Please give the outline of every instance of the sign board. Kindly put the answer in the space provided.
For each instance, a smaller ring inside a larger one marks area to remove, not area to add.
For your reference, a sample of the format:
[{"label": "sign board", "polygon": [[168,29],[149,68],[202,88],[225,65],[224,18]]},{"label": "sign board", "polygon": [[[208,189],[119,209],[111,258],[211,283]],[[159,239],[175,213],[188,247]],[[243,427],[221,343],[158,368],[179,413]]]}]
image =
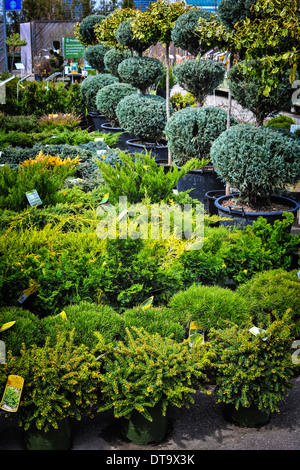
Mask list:
[{"label": "sign board", "polygon": [[68,58],[72,59],[79,58],[83,58],[83,54],[85,50],[85,47],[78,39],[74,38],[63,38],[62,42],[63,44],[63,54],[64,58]]},{"label": "sign board", "polygon": [[5,3],[6,11],[12,11],[21,10],[22,8],[22,1],[20,0],[6,0]]},{"label": "sign board", "polygon": [[26,196],[31,207],[32,206],[38,205],[42,204],[42,202],[36,190],[31,190],[33,191],[26,192]]}]

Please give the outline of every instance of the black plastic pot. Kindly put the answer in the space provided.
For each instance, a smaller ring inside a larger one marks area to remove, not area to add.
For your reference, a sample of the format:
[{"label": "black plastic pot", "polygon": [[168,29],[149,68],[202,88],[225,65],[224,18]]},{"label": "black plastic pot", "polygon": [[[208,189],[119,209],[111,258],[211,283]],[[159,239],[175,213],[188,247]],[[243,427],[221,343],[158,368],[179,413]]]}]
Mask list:
[{"label": "black plastic pot", "polygon": [[87,113],[87,120],[90,127],[92,131],[101,131],[101,126],[106,120],[105,116],[95,112],[91,112]]},{"label": "black plastic pot", "polygon": [[119,149],[124,150],[129,150],[128,147],[127,143],[128,139],[133,138],[132,134],[125,132],[123,128],[117,127],[112,127],[110,123],[106,122],[101,125],[101,130],[106,133],[112,133],[110,134],[122,132],[122,134],[119,138],[116,145]]},{"label": "black plastic pot", "polygon": [[204,204],[205,211],[208,212],[208,202],[206,196],[206,192],[214,190],[221,190],[225,191],[225,185],[212,167],[205,167],[200,169],[191,171],[187,173],[184,177],[179,179],[177,184],[177,188],[179,192],[183,192],[189,189],[193,188],[188,195],[194,199],[196,199]]},{"label": "black plastic pot", "polygon": [[236,410],[234,405],[230,404],[223,404],[223,416],[225,420],[238,426],[243,427],[251,428],[266,425],[270,420],[270,412],[264,410],[260,410],[255,406],[251,406],[247,408],[240,406],[238,410]]},{"label": "black plastic pot", "polygon": [[147,410],[151,416],[152,420],[151,422],[135,410],[134,410],[130,419],[124,419],[122,427],[123,435],[133,443],[142,445],[161,442],[166,436],[168,429],[168,416],[163,416],[160,404],[156,404],[153,408],[147,408]]},{"label": "black plastic pot", "polygon": [[159,159],[155,159],[157,165],[159,166],[163,166],[164,172],[165,174],[170,170],[171,166],[172,165],[170,165],[164,160]]},{"label": "black plastic pot", "polygon": [[283,212],[291,212],[295,217],[299,208],[299,204],[295,200],[281,196],[271,195],[270,200],[289,207],[291,208],[287,210],[278,211],[274,212],[246,212],[242,207],[232,206],[223,206],[222,203],[227,200],[238,196],[238,193],[234,193],[234,194],[222,196],[215,200],[215,205],[218,210],[218,215],[222,217],[229,217],[233,220],[228,220],[220,221],[220,225],[231,226],[239,226],[242,228],[248,225],[252,225],[260,216],[266,219],[269,224],[273,225],[276,220],[283,220]]},{"label": "black plastic pot", "polygon": [[53,428],[46,432],[42,430],[38,430],[37,428],[30,428],[26,431],[24,431],[24,438],[26,450],[69,450],[72,445],[72,440],[71,429],[70,424],[68,419],[63,419],[59,424],[57,429]]},{"label": "black plastic pot", "polygon": [[225,195],[225,190],[211,190],[213,191],[208,191],[205,195],[206,198],[208,203],[208,211],[209,215],[218,215],[218,210],[215,205],[215,200],[220,197],[224,195]]},{"label": "black plastic pot", "polygon": [[168,162],[168,146],[166,145],[156,145],[152,143],[148,143],[142,144],[138,143],[140,139],[134,138],[136,139],[128,139],[127,144],[128,148],[131,153],[140,153],[144,154],[151,151],[152,153],[155,157],[155,161],[159,160],[162,162]]}]

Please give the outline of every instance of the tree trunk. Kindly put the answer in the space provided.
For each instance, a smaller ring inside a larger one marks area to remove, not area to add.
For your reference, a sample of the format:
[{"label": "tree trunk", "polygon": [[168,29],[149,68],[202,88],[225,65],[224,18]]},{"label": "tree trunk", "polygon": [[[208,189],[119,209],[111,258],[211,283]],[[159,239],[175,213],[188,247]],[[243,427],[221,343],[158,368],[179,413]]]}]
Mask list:
[{"label": "tree trunk", "polygon": [[[169,43],[166,43],[166,110],[167,120],[171,119],[170,118],[170,90],[169,77],[170,73],[169,56],[169,50],[170,46]],[[172,165],[172,157],[170,149],[168,147],[168,165]]]},{"label": "tree trunk", "polygon": [[[231,114],[232,106],[232,96],[229,88],[228,91],[228,99],[227,118],[227,129],[231,128],[230,127]],[[229,71],[233,62],[231,53],[228,59],[227,70],[227,75]],[[227,183],[226,182],[225,194],[228,195],[230,194],[230,185]]]}]

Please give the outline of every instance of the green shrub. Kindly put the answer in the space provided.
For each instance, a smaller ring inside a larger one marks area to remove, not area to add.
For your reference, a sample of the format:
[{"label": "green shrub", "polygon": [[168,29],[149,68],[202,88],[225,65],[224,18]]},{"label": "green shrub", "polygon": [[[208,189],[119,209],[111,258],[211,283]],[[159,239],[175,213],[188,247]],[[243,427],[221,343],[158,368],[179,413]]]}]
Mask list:
[{"label": "green shrub", "polygon": [[52,130],[57,128],[61,129],[65,129],[74,130],[78,129],[82,119],[82,116],[77,116],[70,114],[64,114],[60,113],[55,115],[45,115],[40,117],[37,122],[39,130]]},{"label": "green shrub", "polygon": [[97,45],[89,46],[84,52],[84,58],[89,64],[89,65],[99,73],[105,73],[104,55],[109,51],[109,47],[105,45],[101,44],[95,44]]},{"label": "green shrub", "polygon": [[194,59],[190,59],[178,64],[174,67],[173,72],[178,83],[181,87],[192,94],[195,98],[198,106],[203,105],[205,98],[210,94],[212,94],[215,89],[224,80],[225,74],[225,68],[219,63],[213,60],[206,60],[202,59],[198,60]]},{"label": "green shrub", "polygon": [[297,275],[298,270],[286,271],[283,269],[277,269],[255,274],[251,279],[244,284],[238,287],[237,293],[245,299],[248,303],[249,311],[255,325],[262,324],[263,328],[266,328],[270,317],[274,320],[282,318],[287,310],[291,308],[291,319],[294,324],[292,328],[296,336],[300,336],[300,280]]},{"label": "green shrub", "polygon": [[[261,126],[266,118],[275,114],[282,110],[290,110],[292,103],[292,89],[289,80],[289,72],[277,76],[279,81],[277,86],[273,88],[267,97],[260,92],[263,85],[261,80],[244,73],[242,69],[240,69],[241,64],[232,66],[228,74],[228,85],[233,98],[244,108],[249,110],[254,114],[256,121],[256,125]],[[250,66],[251,62],[246,65]]]},{"label": "green shrub", "polygon": [[105,65],[109,72],[120,79],[120,77],[118,73],[118,67],[119,65],[122,61],[131,57],[131,53],[128,49],[123,51],[115,48],[111,48],[105,55],[104,57],[104,61]]},{"label": "green shrub", "polygon": [[106,117],[113,127],[119,127],[118,118],[116,114],[116,109],[119,103],[125,96],[130,95],[136,92],[136,88],[128,84],[124,83],[113,83],[115,84],[108,85],[102,88],[97,92],[96,99],[96,106],[99,112]]},{"label": "green shrub", "polygon": [[191,321],[196,321],[209,334],[210,328],[224,328],[227,320],[240,324],[249,317],[247,302],[235,292],[231,290],[217,286],[208,286],[194,285],[186,290],[176,293],[170,300],[168,305],[173,314],[173,318],[186,328],[188,328]]},{"label": "green shrub", "polygon": [[22,344],[29,348],[34,344],[41,344],[43,336],[40,331],[40,323],[38,317],[29,311],[24,309],[21,307],[0,307],[0,327],[5,323],[14,321],[15,323],[12,327],[1,333],[1,339],[5,344],[6,352],[11,351],[13,355],[18,356],[22,348]]},{"label": "green shrub", "polygon": [[59,314],[55,316],[46,316],[41,321],[41,329],[43,336],[52,338],[50,344],[54,345],[58,331],[62,331],[70,332],[74,330],[73,340],[76,346],[84,345],[91,350],[95,347],[98,341],[95,332],[100,333],[107,343],[112,343],[124,336],[124,319],[111,308],[105,305],[90,303],[86,301],[81,301],[79,303],[67,306],[62,310],[66,313],[66,318]]},{"label": "green shrub", "polygon": [[102,15],[90,15],[87,17],[80,23],[78,31],[81,40],[86,46],[96,44],[97,40],[95,34],[94,27],[99,24],[101,24],[102,20],[106,17]]},{"label": "green shrub", "polygon": [[207,11],[203,9],[197,9],[195,8],[184,13],[177,19],[174,26],[172,30],[171,37],[174,43],[175,47],[183,49],[189,52],[191,55],[196,56],[200,53],[205,52],[209,46],[195,34],[195,30],[198,25],[198,19],[201,18],[209,20],[214,13]]},{"label": "green shrub", "polygon": [[[145,310],[141,307],[136,307],[124,311],[122,315],[125,324],[125,328],[129,328],[134,327],[139,328],[143,328],[150,334],[158,334],[163,337],[172,337],[174,340],[179,342],[183,340],[185,336],[185,332],[183,326],[178,322],[174,321],[173,313],[168,307],[153,307],[151,306]],[[125,335],[122,339],[125,340]]]},{"label": "green shrub", "polygon": [[159,82],[164,73],[164,68],[162,64],[158,59],[150,57],[131,57],[133,58],[126,59],[121,62],[118,67],[118,73],[120,77],[123,82],[128,83],[134,87],[140,90],[143,95],[145,95],[148,88]]},{"label": "green shrub", "polygon": [[131,50],[136,52],[140,57],[144,51],[150,47],[151,43],[146,43],[138,39],[133,36],[133,32],[131,26],[131,20],[127,20],[122,22],[117,29],[115,35],[120,44]]},{"label": "green shrub", "polygon": [[[143,142],[155,143],[159,144],[164,135],[165,126],[167,122],[166,105],[166,100],[160,96],[152,95],[148,95],[132,94],[123,99],[119,103],[116,109],[116,113],[120,126],[137,137]],[[172,112],[171,107],[169,112]]]},{"label": "green shrub", "polygon": [[296,121],[290,117],[288,116],[283,115],[279,115],[279,116],[274,117],[267,121],[265,125],[266,125],[266,127],[276,128],[285,129],[289,131],[291,126],[291,125],[296,124]]},{"label": "green shrub", "polygon": [[104,74],[98,74],[94,76],[89,76],[82,82],[81,87],[81,92],[83,96],[84,102],[86,106],[90,112],[97,111],[96,102],[96,96],[98,91],[105,86],[115,83],[118,83],[119,79],[111,74],[106,73]]},{"label": "green shrub", "polygon": [[6,132],[12,132],[10,131],[28,133],[37,131],[38,129],[37,117],[35,115],[23,116],[12,116],[8,115],[0,114],[0,129]]},{"label": "green shrub", "polygon": [[295,141],[282,133],[276,133],[270,128],[253,126],[244,124],[232,127],[221,134],[212,144],[210,157],[215,169],[222,179],[240,192],[240,199],[246,201],[251,205],[266,204],[266,198],[280,189],[284,189],[287,184],[295,184],[300,178],[300,147]]},{"label": "green shrub", "polygon": [[[174,160],[180,165],[185,163],[191,158],[209,158],[211,147],[213,143],[227,128],[227,113],[220,108],[210,107],[199,108],[195,107],[190,107],[174,112],[166,124],[165,130],[169,146]],[[231,117],[231,126],[239,124],[234,117]]]}]

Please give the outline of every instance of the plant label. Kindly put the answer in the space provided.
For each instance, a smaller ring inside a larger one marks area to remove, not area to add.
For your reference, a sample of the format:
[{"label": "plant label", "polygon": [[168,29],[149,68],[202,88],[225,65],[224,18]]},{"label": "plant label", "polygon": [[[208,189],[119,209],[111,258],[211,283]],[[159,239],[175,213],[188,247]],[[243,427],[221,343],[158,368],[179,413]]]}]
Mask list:
[{"label": "plant label", "polygon": [[16,412],[19,406],[22,391],[24,383],[24,379],[22,377],[14,375],[10,375],[8,378],[2,399],[0,406],[2,410],[10,412]]},{"label": "plant label", "polygon": [[22,304],[28,297],[28,295],[24,293],[23,293],[18,300],[18,302]]},{"label": "plant label", "polygon": [[193,344],[194,344],[199,341],[202,343],[206,342],[205,341],[205,337],[204,330],[196,321],[192,321],[190,325],[189,332],[190,345],[192,348]]},{"label": "plant label", "polygon": [[[248,330],[254,335],[256,336],[258,335],[266,332],[266,330],[258,328],[259,327],[252,327],[252,328]],[[263,341],[266,341],[267,337],[267,335],[264,339],[263,337]]]},{"label": "plant label", "polygon": [[42,202],[36,190],[33,190],[25,193],[27,198],[30,205],[30,206],[34,206],[42,204]]},{"label": "plant label", "polygon": [[11,322],[6,323],[1,326],[0,328],[0,332],[6,331],[8,329],[15,324],[15,321],[11,321]]}]

